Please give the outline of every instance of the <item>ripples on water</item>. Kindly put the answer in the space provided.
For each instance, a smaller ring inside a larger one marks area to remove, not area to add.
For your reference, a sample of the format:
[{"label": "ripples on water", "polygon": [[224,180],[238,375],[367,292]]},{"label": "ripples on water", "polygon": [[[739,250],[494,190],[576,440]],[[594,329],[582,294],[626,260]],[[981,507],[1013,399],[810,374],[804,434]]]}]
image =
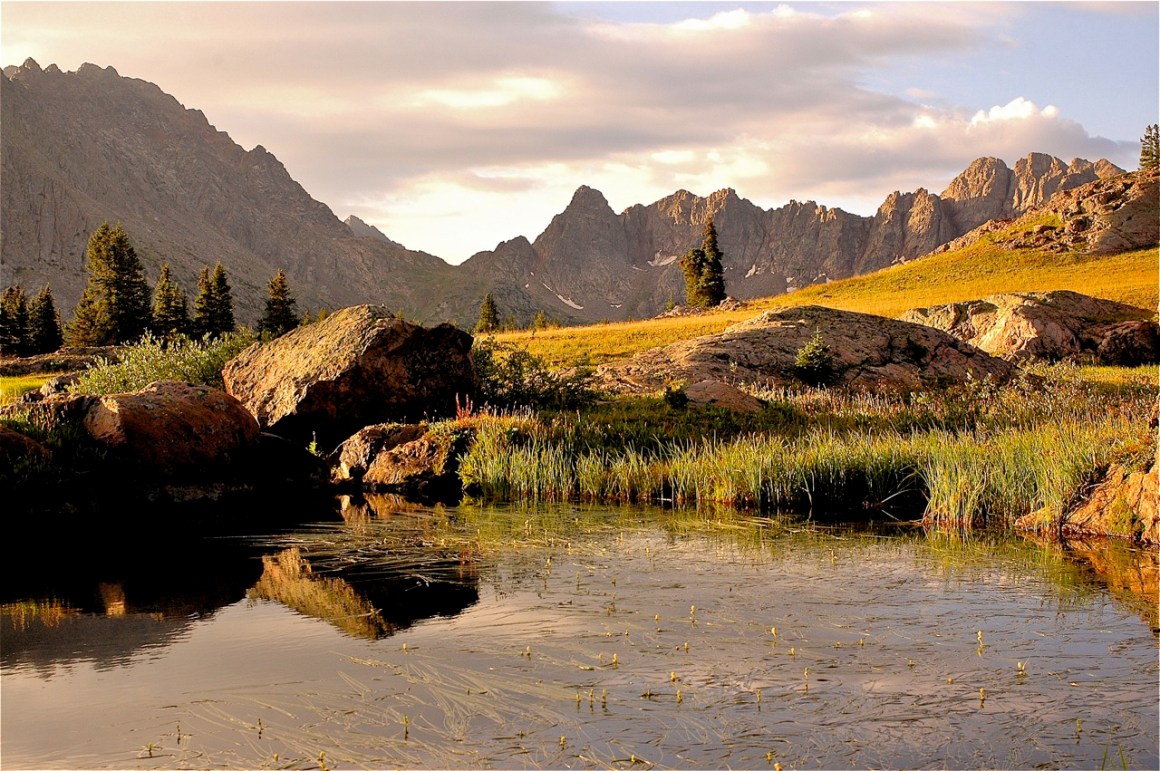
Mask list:
[{"label": "ripples on water", "polygon": [[[921,534],[822,529],[767,519],[622,509],[414,509],[381,516],[354,506],[344,520],[253,542],[211,541],[180,564],[185,588],[192,570],[214,591],[169,596],[143,578],[95,586],[89,603],[28,595],[3,606],[3,766],[7,767],[650,767],[1059,767],[1158,767],[1157,652],[1151,625],[1076,562],[1028,543],[1002,538],[964,542]],[[1147,571],[1156,555],[1139,555]]]}]

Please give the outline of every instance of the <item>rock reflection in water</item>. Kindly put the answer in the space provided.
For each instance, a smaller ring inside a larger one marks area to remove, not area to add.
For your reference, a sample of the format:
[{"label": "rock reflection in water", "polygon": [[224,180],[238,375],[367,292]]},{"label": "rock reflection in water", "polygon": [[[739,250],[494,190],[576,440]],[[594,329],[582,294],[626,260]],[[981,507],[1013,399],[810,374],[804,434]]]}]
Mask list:
[{"label": "rock reflection in water", "polygon": [[[350,635],[370,639],[389,636],[425,618],[456,616],[478,601],[478,571],[471,551],[431,551],[429,544],[440,517],[428,518],[431,527],[413,532],[408,542],[392,542],[389,547],[361,543],[356,553],[343,553],[340,560],[317,543],[306,549],[295,547],[262,557],[263,575],[247,594],[250,598],[277,601],[300,613],[324,620]],[[340,502],[345,536],[358,539],[374,521],[429,510],[393,495],[369,495],[364,498],[343,497]]]},{"label": "rock reflection in water", "polygon": [[395,628],[383,620],[378,610],[356,592],[352,586],[343,579],[316,575],[308,562],[304,560],[298,548],[292,548],[262,558],[264,570],[260,580],[246,593],[250,599],[265,599],[281,603],[300,613],[325,620],[349,634],[370,639],[377,639],[393,633]]}]

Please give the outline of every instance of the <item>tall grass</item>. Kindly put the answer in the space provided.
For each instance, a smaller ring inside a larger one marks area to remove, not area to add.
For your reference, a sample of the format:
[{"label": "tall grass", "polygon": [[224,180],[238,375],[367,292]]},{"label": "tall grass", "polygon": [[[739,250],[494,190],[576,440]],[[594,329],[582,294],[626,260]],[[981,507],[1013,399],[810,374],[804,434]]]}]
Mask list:
[{"label": "tall grass", "polygon": [[[755,424],[721,422],[703,412],[669,410],[667,422],[654,402],[641,400],[642,424],[632,429],[633,441],[622,442],[624,426],[600,420],[601,410],[542,418],[531,415],[479,423],[476,440],[459,467],[471,494],[485,500],[652,502],[849,513],[850,507],[881,507],[893,501],[915,506],[929,525],[952,531],[987,525],[1009,525],[1018,517],[1035,513],[1043,529],[1053,529],[1101,469],[1114,462],[1142,464],[1155,453],[1155,439],[1142,421],[1157,393],[1129,372],[1121,389],[1084,383],[1070,368],[1042,369],[1046,381],[1023,380],[999,389],[984,382],[932,395],[868,396],[818,390],[770,393],[776,415],[763,431],[744,428]],[[709,420],[726,433],[694,435],[698,420]],[[791,425],[781,420],[784,413],[809,417]]]}]

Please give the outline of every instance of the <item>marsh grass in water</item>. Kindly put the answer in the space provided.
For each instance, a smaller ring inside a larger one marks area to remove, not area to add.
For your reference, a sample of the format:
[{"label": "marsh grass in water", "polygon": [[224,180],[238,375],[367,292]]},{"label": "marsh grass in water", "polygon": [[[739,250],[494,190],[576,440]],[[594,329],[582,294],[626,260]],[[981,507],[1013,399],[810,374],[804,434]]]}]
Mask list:
[{"label": "marsh grass in water", "polygon": [[476,424],[476,437],[459,470],[470,494],[483,500],[660,502],[701,505],[719,503],[748,507],[849,512],[850,508],[917,507],[928,523],[950,529],[1011,524],[1017,517],[1035,513],[1043,530],[1058,529],[1061,516],[1102,469],[1115,462],[1142,469],[1155,453],[1155,439],[1143,420],[1156,396],[1155,367],[1138,370],[1101,368],[1093,382],[1084,379],[1082,367],[1045,367],[1004,387],[976,380],[941,392],[894,395],[851,394],[824,389],[750,389],[768,405],[759,415],[741,415],[717,409],[673,409],[662,397],[619,400],[583,411],[482,418]]}]

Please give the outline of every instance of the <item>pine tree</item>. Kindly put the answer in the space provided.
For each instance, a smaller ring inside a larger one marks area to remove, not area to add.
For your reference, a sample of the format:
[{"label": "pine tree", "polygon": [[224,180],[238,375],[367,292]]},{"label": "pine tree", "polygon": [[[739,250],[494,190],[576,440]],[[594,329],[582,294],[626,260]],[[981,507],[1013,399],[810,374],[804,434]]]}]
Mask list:
[{"label": "pine tree", "polygon": [[189,333],[191,323],[186,296],[179,286],[171,277],[170,266],[166,263],[161,266],[161,273],[155,288],[153,298],[151,328],[158,335],[171,338]]},{"label": "pine tree", "polygon": [[198,292],[194,305],[193,326],[195,335],[219,337],[236,330],[231,291],[225,271],[222,265],[219,261],[211,273],[206,267],[199,273]]},{"label": "pine tree", "polygon": [[135,341],[145,332],[149,321],[148,290],[142,265],[121,225],[111,229],[106,221],[93,233],[86,248],[88,280],[69,331],[70,342],[75,345],[112,345]]},{"label": "pine tree", "polygon": [[199,273],[198,284],[198,292],[195,298],[191,325],[193,334],[198,338],[213,334],[213,296],[209,268],[203,267]]},{"label": "pine tree", "polygon": [[258,325],[259,332],[267,332],[275,337],[279,336],[295,328],[299,325],[296,308],[296,302],[290,295],[287,279],[283,270],[279,269],[268,285],[268,295],[263,316]]},{"label": "pine tree", "polygon": [[1147,170],[1160,168],[1160,124],[1153,124],[1146,127],[1145,134],[1141,139],[1141,149],[1139,161],[1140,170]]},{"label": "pine tree", "polygon": [[19,285],[7,287],[0,299],[0,354],[11,356],[25,356],[31,351],[29,313],[26,295]]},{"label": "pine tree", "polygon": [[475,331],[479,333],[490,333],[498,330],[500,323],[498,311],[493,294],[489,292],[485,296],[482,302],[478,322],[476,326]]},{"label": "pine tree", "polygon": [[63,337],[59,314],[56,308],[50,285],[46,284],[38,293],[29,306],[30,344],[32,354],[50,353],[59,349],[63,343]]},{"label": "pine tree", "polygon": [[679,264],[685,277],[687,302],[690,307],[710,308],[720,304],[725,298],[722,257],[717,240],[717,233],[711,219],[706,226],[701,249],[692,249],[681,259]]}]

